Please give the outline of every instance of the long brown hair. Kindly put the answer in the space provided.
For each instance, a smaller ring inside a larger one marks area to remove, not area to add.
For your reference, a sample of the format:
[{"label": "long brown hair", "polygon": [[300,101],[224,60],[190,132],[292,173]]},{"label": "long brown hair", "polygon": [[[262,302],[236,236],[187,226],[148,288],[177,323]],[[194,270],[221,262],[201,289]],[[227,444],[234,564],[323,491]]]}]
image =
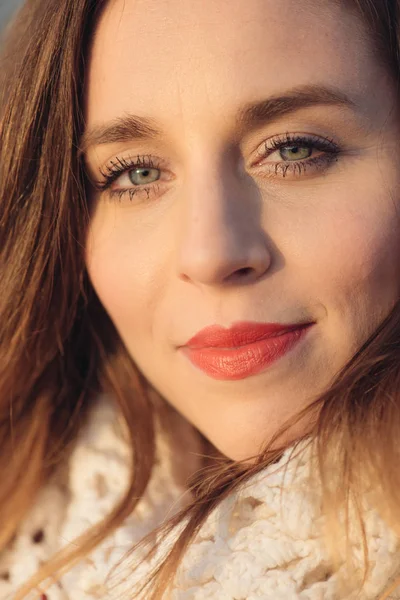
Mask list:
[{"label": "long brown hair", "polygon": [[[155,420],[158,412],[148,393],[148,385],[136,368],[89,282],[84,263],[85,237],[90,218],[84,174],[77,148],[85,125],[82,112],[85,75],[85,59],[97,15],[104,3],[98,0],[28,0],[5,35],[0,62],[0,431],[2,484],[0,488],[0,549],[7,546],[39,490],[68,456],[96,395],[105,390],[113,397],[126,424],[132,451],[130,487],[109,516],[49,561],[14,598],[19,600],[41,583],[70,569],[125,520],[144,493],[151,475],[155,454]],[[366,480],[376,491],[376,506],[400,536],[400,476],[397,451],[400,426],[400,305],[396,305],[392,313],[343,369],[329,390],[281,428],[252,465],[236,464],[226,458],[208,469],[207,486],[202,476],[192,482],[195,501],[170,522],[171,528],[188,516],[188,520],[170,554],[154,574],[147,598],[159,600],[168,589],[187,545],[215,506],[239,485],[277,459],[289,443],[277,444],[285,432],[303,417],[311,423],[306,433],[317,449],[318,471],[322,484],[322,504],[327,516],[327,541],[334,566],[340,563],[336,516],[341,508],[348,510],[350,501],[357,507],[365,554],[364,582],[369,569],[362,515],[362,494]],[[378,50],[398,82],[400,73],[400,0],[338,0],[359,13],[367,24]]]}]

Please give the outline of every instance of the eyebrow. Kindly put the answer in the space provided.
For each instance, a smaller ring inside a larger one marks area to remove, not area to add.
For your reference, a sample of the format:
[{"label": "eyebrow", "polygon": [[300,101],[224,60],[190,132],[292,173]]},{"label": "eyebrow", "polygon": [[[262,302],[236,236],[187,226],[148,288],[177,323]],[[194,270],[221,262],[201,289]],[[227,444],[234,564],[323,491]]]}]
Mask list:
[{"label": "eyebrow", "polygon": [[[261,101],[246,104],[240,108],[236,116],[236,127],[242,130],[253,130],[259,126],[281,118],[301,109],[319,105],[335,105],[355,109],[355,103],[343,92],[337,88],[317,85],[309,85],[292,89],[283,95],[273,96]],[[109,144],[135,140],[157,140],[164,135],[162,130],[153,119],[145,117],[129,114],[116,118],[104,124],[96,125],[84,132],[81,138],[79,146],[79,154],[83,154],[92,146]]]}]

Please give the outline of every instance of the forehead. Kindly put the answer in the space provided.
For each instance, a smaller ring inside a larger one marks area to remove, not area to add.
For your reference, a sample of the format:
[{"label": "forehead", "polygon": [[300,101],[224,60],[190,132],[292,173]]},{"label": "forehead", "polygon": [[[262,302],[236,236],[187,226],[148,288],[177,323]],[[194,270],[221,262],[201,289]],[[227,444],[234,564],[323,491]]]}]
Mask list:
[{"label": "forehead", "polygon": [[173,124],[178,119],[182,122],[203,125],[207,119],[223,119],[234,106],[270,95],[277,95],[289,89],[308,84],[334,84],[356,101],[364,97],[368,79],[375,79],[374,52],[360,20],[340,3],[327,0],[283,0],[155,0],[111,0],[106,6],[97,24],[91,50],[88,75],[87,111],[88,123],[99,123],[131,111]]}]

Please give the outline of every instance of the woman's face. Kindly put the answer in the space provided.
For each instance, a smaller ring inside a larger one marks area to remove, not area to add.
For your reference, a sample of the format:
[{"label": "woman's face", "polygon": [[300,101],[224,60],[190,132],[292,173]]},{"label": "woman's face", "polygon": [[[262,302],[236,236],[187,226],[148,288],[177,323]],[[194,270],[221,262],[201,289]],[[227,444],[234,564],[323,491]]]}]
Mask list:
[{"label": "woman's face", "polygon": [[[355,15],[331,1],[259,0],[111,0],[99,20],[90,57],[87,96],[87,128],[82,142],[89,176],[100,184],[113,180],[107,189],[93,191],[93,214],[87,241],[87,266],[94,288],[138,367],[160,393],[225,455],[237,460],[255,454],[283,422],[320,393],[389,312],[399,296],[399,132],[394,92],[388,74],[378,61],[370,39]],[[263,324],[295,325],[275,339]],[[211,330],[188,344],[196,333],[216,324],[229,331]]]}]

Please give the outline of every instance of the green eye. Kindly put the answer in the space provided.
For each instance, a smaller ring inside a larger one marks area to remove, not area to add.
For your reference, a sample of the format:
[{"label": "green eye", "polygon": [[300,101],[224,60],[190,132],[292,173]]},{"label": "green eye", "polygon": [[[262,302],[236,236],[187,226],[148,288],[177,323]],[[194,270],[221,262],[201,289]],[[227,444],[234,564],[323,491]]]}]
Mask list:
[{"label": "green eye", "polygon": [[307,147],[303,146],[287,146],[280,149],[280,154],[282,159],[286,161],[291,161],[302,160],[306,159],[310,157],[312,153],[312,148]]},{"label": "green eye", "polygon": [[159,179],[160,175],[159,173],[159,169],[151,168],[139,167],[128,172],[130,182],[135,185],[144,185],[150,182],[151,183]]}]

